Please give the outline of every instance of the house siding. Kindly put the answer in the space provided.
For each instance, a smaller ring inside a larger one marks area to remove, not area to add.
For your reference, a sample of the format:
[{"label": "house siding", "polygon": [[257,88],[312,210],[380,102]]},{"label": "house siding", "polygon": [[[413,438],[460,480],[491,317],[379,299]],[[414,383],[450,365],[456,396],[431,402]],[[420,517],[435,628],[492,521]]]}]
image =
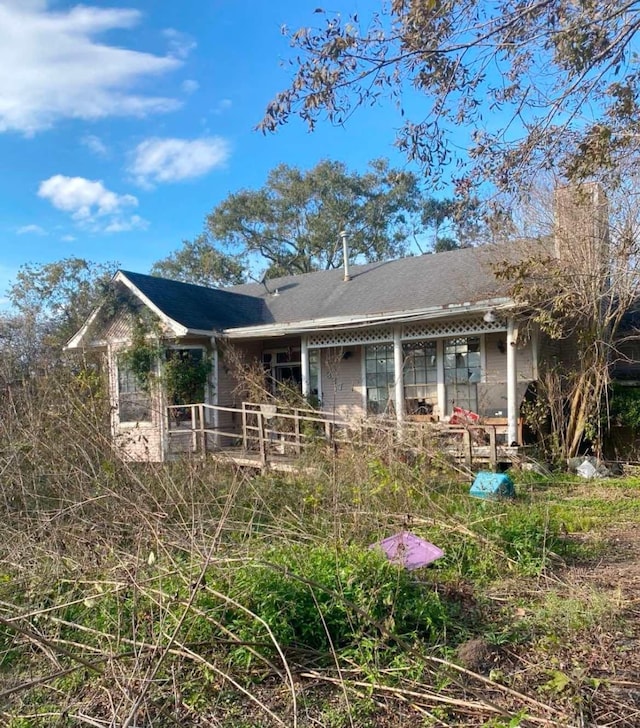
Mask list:
[{"label": "house siding", "polygon": [[[260,361],[262,349],[262,341],[237,343],[233,345],[235,352],[231,352],[229,348],[218,346],[218,374],[217,389],[217,404],[226,407],[240,408],[245,397],[237,377],[235,361],[236,357],[248,363]],[[238,413],[221,411],[218,415],[218,426],[223,432],[240,434],[242,425]]]},{"label": "house siding", "polygon": [[[362,368],[363,346],[352,346],[323,349],[321,353],[322,397],[322,409],[344,419],[364,417],[363,399],[364,395],[362,376]],[[348,351],[351,355],[343,358]]]},{"label": "house siding", "polygon": [[[483,374],[483,381],[492,384],[504,382],[506,388],[507,366],[506,349],[503,353],[500,349],[501,345],[506,347],[506,333],[485,334],[484,353],[485,368]],[[519,381],[531,381],[534,377],[533,345],[531,339],[518,343],[516,357]]]}]

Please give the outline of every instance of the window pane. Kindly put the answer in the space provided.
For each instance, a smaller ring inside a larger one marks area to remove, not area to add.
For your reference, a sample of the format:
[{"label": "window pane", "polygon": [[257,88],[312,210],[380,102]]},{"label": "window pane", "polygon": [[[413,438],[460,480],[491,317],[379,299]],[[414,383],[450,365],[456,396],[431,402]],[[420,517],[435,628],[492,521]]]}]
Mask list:
[{"label": "window pane", "polygon": [[476,383],[481,380],[480,337],[457,337],[457,338],[445,340],[444,345],[445,356],[444,361],[447,408],[450,412],[454,406],[475,411],[477,407],[477,390]]},{"label": "window pane", "polygon": [[385,344],[374,344],[365,347],[367,398],[367,410],[372,413],[383,413],[390,396],[390,386],[395,381],[393,345]]},{"label": "window pane", "polygon": [[121,423],[138,422],[151,422],[151,394],[145,390],[133,371],[127,366],[126,361],[121,358],[118,362],[118,418]]}]

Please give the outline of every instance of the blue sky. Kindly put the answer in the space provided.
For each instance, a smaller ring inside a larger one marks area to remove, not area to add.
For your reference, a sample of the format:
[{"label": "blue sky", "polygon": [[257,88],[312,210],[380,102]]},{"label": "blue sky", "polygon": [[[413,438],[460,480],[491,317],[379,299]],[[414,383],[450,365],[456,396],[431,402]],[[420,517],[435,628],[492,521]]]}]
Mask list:
[{"label": "blue sky", "polygon": [[[62,0],[0,0],[0,191],[0,300],[23,263],[44,263],[75,255],[97,262],[118,260],[123,268],[142,272],[200,232],[207,212],[233,190],[261,187],[269,170],[281,162],[308,168],[324,158],[341,159],[353,170],[363,170],[371,158],[386,156],[400,166],[405,161],[393,148],[394,132],[401,122],[392,109],[373,108],[362,113],[344,129],[321,124],[312,135],[297,119],[268,137],[253,130],[270,98],[288,84],[291,72],[283,61],[292,55],[280,26],[295,28],[322,23],[317,0],[184,0],[180,2],[88,0],[81,6]],[[332,0],[331,10],[366,12],[373,0]]]}]

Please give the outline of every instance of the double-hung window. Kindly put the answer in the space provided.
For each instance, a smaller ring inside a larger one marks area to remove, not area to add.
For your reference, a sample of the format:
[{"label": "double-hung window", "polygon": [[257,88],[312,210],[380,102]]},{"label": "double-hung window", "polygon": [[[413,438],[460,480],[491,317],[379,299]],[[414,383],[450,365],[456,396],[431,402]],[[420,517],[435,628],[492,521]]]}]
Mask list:
[{"label": "double-hung window", "polygon": [[454,406],[477,412],[478,403],[477,398],[477,383],[481,381],[481,361],[480,336],[450,338],[444,341],[444,369],[447,411],[451,412]]},{"label": "double-hung window", "polygon": [[118,417],[120,423],[151,422],[152,417],[151,406],[151,397],[148,387],[143,386],[134,372],[127,364],[124,358],[119,358],[117,367],[118,379]]}]

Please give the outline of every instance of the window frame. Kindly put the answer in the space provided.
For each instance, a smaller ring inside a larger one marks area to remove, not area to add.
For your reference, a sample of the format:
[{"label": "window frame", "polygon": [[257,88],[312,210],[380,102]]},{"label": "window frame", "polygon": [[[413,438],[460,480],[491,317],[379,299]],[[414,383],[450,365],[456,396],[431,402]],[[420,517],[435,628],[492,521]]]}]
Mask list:
[{"label": "window frame", "polygon": [[[139,427],[152,427],[154,423],[153,402],[153,397],[151,389],[147,390],[143,389],[130,367],[129,368],[121,358],[125,351],[124,350],[115,355],[115,402],[116,406],[115,410],[117,417],[118,426],[126,428]],[[122,412],[123,412],[122,401],[123,394],[126,396],[131,394],[144,396],[147,400],[147,404],[146,409],[149,415],[144,419],[123,419]],[[123,375],[127,377],[127,381],[136,383],[137,388],[124,393],[121,391]]]},{"label": "window frame", "polygon": [[[380,415],[388,413],[393,404],[393,396],[395,389],[395,365],[394,346],[392,342],[381,342],[365,345],[363,358],[365,379],[365,405],[367,415]],[[371,399],[370,395],[374,390],[378,393],[386,390],[386,395],[382,398]],[[384,357],[380,357],[380,349],[384,349]],[[368,363],[375,362],[375,368]],[[381,409],[379,402],[384,402]],[[370,356],[374,351],[376,356]],[[375,377],[375,384],[372,378]]]},{"label": "window frame", "polygon": [[[446,414],[452,414],[454,406],[475,412],[478,410],[478,399],[477,384],[483,381],[485,368],[484,359],[484,337],[480,334],[473,334],[444,338],[442,348]],[[454,389],[458,393],[466,388],[466,396],[454,400],[450,395]],[[455,356],[456,367],[447,367],[447,356]],[[454,342],[464,342],[453,345],[457,348],[465,347],[465,351],[459,350],[448,351],[448,346]],[[472,339],[477,341],[477,350],[469,351],[469,343]],[[467,363],[463,366],[458,365],[458,357],[467,356]],[[469,362],[469,355],[474,355],[474,363],[470,367]],[[463,371],[467,372],[466,379],[458,374]],[[448,380],[448,372],[453,372],[453,378]],[[475,362],[477,354],[477,364]]]}]

